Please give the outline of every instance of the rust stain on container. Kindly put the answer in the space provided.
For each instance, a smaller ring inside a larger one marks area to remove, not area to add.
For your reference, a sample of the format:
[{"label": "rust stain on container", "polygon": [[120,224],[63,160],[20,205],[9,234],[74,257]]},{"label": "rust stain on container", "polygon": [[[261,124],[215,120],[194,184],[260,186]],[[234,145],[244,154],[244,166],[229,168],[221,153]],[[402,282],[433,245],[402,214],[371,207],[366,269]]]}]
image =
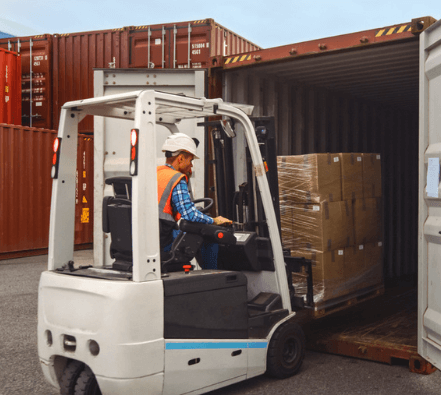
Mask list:
[{"label": "rust stain on container", "polygon": [[15,53],[0,48],[0,123],[5,123],[21,125],[21,57]]},{"label": "rust stain on container", "polygon": [[[52,153],[52,144],[58,132],[52,130],[32,128],[14,125],[0,124],[0,180],[2,187],[0,191],[0,259],[10,256],[30,255],[34,251],[47,249],[48,245],[49,224],[52,184],[52,180],[50,176]],[[82,208],[93,207],[93,183],[92,152],[93,142],[91,137],[82,135],[79,138],[79,151],[78,156],[87,160],[78,162],[78,171],[85,172],[86,177],[78,177],[83,194],[88,202],[76,204],[75,244],[80,245],[92,243],[93,224],[91,220],[87,223],[80,223],[81,219],[78,213]]]}]

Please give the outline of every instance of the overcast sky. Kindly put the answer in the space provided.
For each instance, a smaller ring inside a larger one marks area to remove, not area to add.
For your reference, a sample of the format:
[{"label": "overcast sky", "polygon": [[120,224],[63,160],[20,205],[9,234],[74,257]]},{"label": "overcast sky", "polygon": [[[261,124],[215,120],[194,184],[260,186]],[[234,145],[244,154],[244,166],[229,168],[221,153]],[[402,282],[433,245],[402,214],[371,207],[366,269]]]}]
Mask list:
[{"label": "overcast sky", "polygon": [[414,18],[425,16],[432,16],[437,19],[441,19],[441,0],[404,0],[400,1],[376,0],[331,0],[267,0],[219,0],[213,1],[203,0],[164,0],[160,1],[144,0],[108,0],[104,1],[92,0],[0,0],[0,30],[17,36],[50,33],[64,33],[117,28],[127,26],[135,26],[197,20],[211,18],[222,25],[258,45],[265,48],[365,30],[407,22]]}]

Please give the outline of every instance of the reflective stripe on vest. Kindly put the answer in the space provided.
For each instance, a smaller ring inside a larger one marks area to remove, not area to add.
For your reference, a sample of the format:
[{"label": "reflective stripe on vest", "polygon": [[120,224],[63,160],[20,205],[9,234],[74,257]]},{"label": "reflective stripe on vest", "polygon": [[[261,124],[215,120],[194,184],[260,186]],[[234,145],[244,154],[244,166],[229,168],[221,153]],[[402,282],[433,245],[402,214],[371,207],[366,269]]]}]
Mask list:
[{"label": "reflective stripe on vest", "polygon": [[[167,184],[163,191],[161,196],[157,195],[159,200],[158,205],[159,218],[162,219],[175,222],[180,218],[180,214],[178,212],[174,217],[173,215],[171,203],[171,195],[173,189],[177,184],[185,175],[166,166],[158,166],[158,172],[162,170],[166,170],[171,176],[167,183]],[[161,181],[158,176],[158,182],[162,182]]]}]

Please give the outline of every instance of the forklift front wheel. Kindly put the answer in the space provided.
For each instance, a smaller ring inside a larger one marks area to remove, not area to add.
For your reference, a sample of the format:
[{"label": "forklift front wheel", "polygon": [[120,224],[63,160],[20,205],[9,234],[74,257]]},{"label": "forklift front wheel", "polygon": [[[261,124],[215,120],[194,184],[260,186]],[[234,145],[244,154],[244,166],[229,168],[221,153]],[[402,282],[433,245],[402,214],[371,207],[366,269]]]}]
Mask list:
[{"label": "forklift front wheel", "polygon": [[284,379],[294,375],[300,370],[305,354],[305,344],[306,342],[304,333],[301,327],[296,323],[291,321],[287,321],[276,330],[272,337],[268,348],[267,359],[267,374],[272,377]]},{"label": "forklift front wheel", "polygon": [[86,365],[85,369],[83,371],[80,375],[78,379],[77,383],[75,387],[75,395],[100,395],[102,394],[99,387],[95,376],[90,368]]}]

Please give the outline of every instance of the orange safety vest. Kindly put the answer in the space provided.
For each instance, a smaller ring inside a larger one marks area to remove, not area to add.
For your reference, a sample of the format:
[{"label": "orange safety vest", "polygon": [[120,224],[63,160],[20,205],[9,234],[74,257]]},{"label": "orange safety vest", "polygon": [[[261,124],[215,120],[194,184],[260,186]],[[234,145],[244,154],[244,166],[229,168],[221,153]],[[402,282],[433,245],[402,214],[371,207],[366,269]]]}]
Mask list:
[{"label": "orange safety vest", "polygon": [[179,212],[173,213],[173,209],[171,203],[172,192],[175,187],[180,181],[184,176],[188,183],[188,179],[186,175],[169,167],[165,165],[163,166],[157,166],[158,199],[159,218],[165,220],[177,222],[181,216]]}]

